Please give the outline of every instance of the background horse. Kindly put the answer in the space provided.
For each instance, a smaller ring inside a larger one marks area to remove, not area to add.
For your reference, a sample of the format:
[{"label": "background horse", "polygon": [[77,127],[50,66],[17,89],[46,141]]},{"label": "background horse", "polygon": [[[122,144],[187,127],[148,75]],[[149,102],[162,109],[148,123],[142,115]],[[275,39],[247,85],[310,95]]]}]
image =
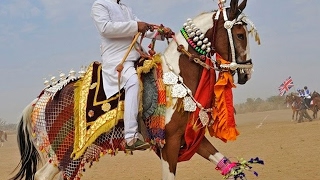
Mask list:
[{"label": "background horse", "polygon": [[[205,136],[205,128],[215,125],[211,115],[215,116],[220,113],[213,114],[215,101],[220,94],[212,94],[215,82],[215,76],[206,81],[200,81],[204,73],[211,73],[215,74],[215,70],[220,70],[221,76],[230,77],[237,71],[239,84],[245,84],[250,77],[252,64],[249,53],[248,38],[248,32],[257,33],[253,23],[244,16],[243,11],[248,1],[244,0],[239,6],[238,0],[231,0],[230,8],[226,9],[221,6],[217,11],[200,14],[192,20],[188,20],[184,26],[185,32],[177,33],[175,40],[170,42],[167,48],[161,56],[163,72],[172,78],[178,80],[177,86],[190,97],[189,101],[182,97],[172,98],[171,106],[165,108],[165,143],[153,147],[162,162],[162,179],[169,180],[174,179],[178,162],[187,161],[196,153],[213,163],[217,166],[218,162],[215,155],[218,151]],[[42,98],[49,90],[44,90],[37,99],[30,103],[25,109],[18,127],[18,142],[21,155],[20,168],[18,172],[12,179],[16,180],[25,177],[26,180],[37,179],[53,179],[60,171],[64,179],[80,179],[85,162],[97,161],[101,154],[105,154],[110,150],[124,150],[123,144],[117,141],[123,142],[123,129],[117,127],[124,124],[119,121],[116,127],[99,135],[91,145],[87,147],[81,156],[75,159],[71,158],[75,136],[73,107],[76,105],[73,100],[76,79],[63,86],[49,99]],[[39,151],[46,152],[46,163],[41,169],[37,170],[38,162],[41,158]],[[191,107],[177,108],[173,106],[182,104],[184,100],[186,105],[196,106],[192,113],[185,110]],[[35,107],[46,102],[46,107],[53,111],[41,111]],[[196,43],[186,40],[186,36],[194,36],[199,35]],[[196,91],[201,86],[209,88],[206,94],[202,91]],[[215,53],[219,54],[214,62],[211,58]],[[247,24],[252,26],[251,32],[247,28]],[[228,91],[228,96],[232,98],[232,92]],[[191,143],[189,137],[196,137]],[[230,87],[226,87],[232,89],[233,79]],[[196,117],[191,121],[189,117]],[[193,128],[199,128],[195,132]],[[259,41],[257,35],[255,40]],[[222,102],[224,106],[227,102]],[[224,93],[226,91],[218,91]]]},{"label": "background horse", "polygon": [[1,142],[0,147],[4,146],[3,145],[3,142],[6,141],[7,141],[7,133],[4,131],[0,130],[0,144]]},{"label": "background horse", "polygon": [[[290,106],[290,103],[293,111],[292,120],[294,120],[294,113],[296,115],[296,119],[295,120],[298,120],[299,123],[303,121],[303,119],[309,119],[307,120],[312,121],[311,117],[310,116],[307,111],[308,108],[306,103],[303,98],[294,93],[292,93],[286,96],[286,101]],[[299,114],[299,118],[298,116]]]},{"label": "background horse", "polygon": [[313,112],[313,118],[315,119],[317,118],[317,114],[319,110],[320,106],[320,94],[318,92],[314,91],[311,96],[311,99],[310,110],[314,111]]},{"label": "background horse", "polygon": [[297,94],[293,93],[289,93],[291,94],[286,95],[285,102],[287,105],[287,107],[291,107],[292,111],[292,121],[295,120],[297,121],[298,120],[298,116],[300,108],[300,104],[302,100],[301,97],[297,96]]}]

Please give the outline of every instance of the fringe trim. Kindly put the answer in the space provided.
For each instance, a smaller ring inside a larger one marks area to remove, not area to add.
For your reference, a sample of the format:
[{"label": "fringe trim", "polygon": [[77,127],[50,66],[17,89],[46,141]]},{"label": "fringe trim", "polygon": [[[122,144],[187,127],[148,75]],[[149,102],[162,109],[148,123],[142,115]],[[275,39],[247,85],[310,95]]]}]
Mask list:
[{"label": "fringe trim", "polygon": [[76,154],[80,153],[78,152],[81,146],[79,139],[81,135],[80,131],[81,131],[79,127],[80,121],[80,116],[81,116],[79,112],[80,112],[80,106],[79,108],[80,103],[80,99],[81,89],[83,81],[83,79],[79,79],[75,84],[74,95],[74,125],[75,125],[74,144],[73,153],[72,151],[71,157],[75,158],[77,157]]}]

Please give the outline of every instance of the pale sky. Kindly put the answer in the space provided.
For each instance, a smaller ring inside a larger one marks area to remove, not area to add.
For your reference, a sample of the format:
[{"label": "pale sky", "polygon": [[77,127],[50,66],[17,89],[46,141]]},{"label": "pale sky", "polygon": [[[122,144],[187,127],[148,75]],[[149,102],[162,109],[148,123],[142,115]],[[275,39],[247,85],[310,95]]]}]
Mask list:
[{"label": "pale sky", "polygon": [[[49,79],[53,75],[58,77],[60,71],[67,73],[72,69],[79,71],[81,66],[86,66],[96,60],[100,60],[99,51],[100,39],[90,16],[91,6],[94,0],[0,0],[0,114],[0,118],[10,123],[16,123],[24,107],[36,97],[44,87],[43,82],[45,78]],[[248,0],[247,6],[244,12],[255,24],[259,32],[262,44],[259,46],[251,40],[251,55],[254,65],[254,72],[251,80],[244,85],[238,85],[234,92],[234,99],[235,103],[245,102],[247,98],[260,98],[265,99],[271,96],[278,95],[278,86],[289,76],[293,77],[294,86],[291,91],[307,85],[311,91],[315,90],[320,91],[320,82],[319,77],[320,59],[319,55],[320,49],[320,0],[284,0],[278,1]],[[217,1],[207,0],[163,0],[159,1],[151,0],[146,1],[140,0],[123,0],[122,2],[130,6],[140,19],[155,24],[164,24],[177,33],[187,18],[192,18],[203,12],[217,9]]]}]

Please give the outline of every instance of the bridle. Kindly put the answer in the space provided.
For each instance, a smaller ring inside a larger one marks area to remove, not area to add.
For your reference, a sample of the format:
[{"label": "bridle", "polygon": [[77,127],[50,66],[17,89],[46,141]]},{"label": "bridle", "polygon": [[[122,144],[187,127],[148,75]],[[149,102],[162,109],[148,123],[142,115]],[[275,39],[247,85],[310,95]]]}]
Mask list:
[{"label": "bridle", "polygon": [[[222,4],[226,2],[220,2],[219,7],[214,16],[214,23],[212,36],[212,43],[204,41],[203,37],[204,35],[199,28],[195,27],[190,18],[187,21],[183,26],[183,28],[181,32],[187,41],[189,45],[193,47],[200,55],[196,55],[192,54],[185,49],[182,45],[178,43],[174,35],[171,36],[177,45],[177,49],[179,52],[188,56],[190,60],[192,60],[196,63],[207,69],[214,69],[218,71],[227,71],[229,70],[234,71],[238,69],[243,72],[245,70],[249,70],[253,68],[252,61],[251,59],[247,60],[243,62],[237,62],[236,58],[236,54],[234,42],[231,29],[235,26],[233,25],[237,25],[250,24],[251,28],[248,33],[252,33],[259,45],[260,43],[260,39],[255,26],[252,21],[248,19],[246,15],[239,10],[239,14],[232,20],[228,20],[227,8]],[[228,63],[223,64],[223,63],[218,64],[218,67],[214,67],[203,62],[207,58],[209,58],[216,63],[215,54],[216,54],[215,50],[216,34],[217,23],[221,14],[222,14],[224,22],[224,28],[226,29],[228,37],[229,45],[231,52],[231,56],[232,62]],[[161,25],[159,26],[153,24],[151,29],[161,29]],[[143,56],[145,53],[140,52],[142,57],[147,57],[148,56]],[[154,52],[153,48],[151,48],[151,52]],[[154,48],[154,43],[153,45],[149,44]],[[194,40],[187,39],[189,38]],[[153,55],[154,53],[150,54]]]},{"label": "bridle", "polygon": [[[199,55],[194,55],[189,52],[181,45],[176,42],[178,47],[179,52],[186,55],[195,62],[207,69],[210,68],[214,69],[218,71],[230,71],[228,70],[234,71],[238,69],[242,72],[246,69],[249,70],[253,67],[251,59],[247,60],[243,62],[237,62],[234,42],[231,30],[235,25],[239,25],[248,24],[251,26],[251,30],[248,32],[253,34],[258,42],[258,44],[260,40],[257,31],[253,23],[240,11],[236,18],[232,20],[228,20],[227,10],[228,9],[221,5],[214,15],[214,19],[212,31],[213,31],[212,36],[212,43],[208,42],[206,37],[203,37],[204,35],[199,28],[195,27],[190,18],[186,20],[188,21],[183,25],[181,32],[184,37],[188,43]],[[216,37],[217,29],[216,31],[218,21],[221,14],[222,14],[224,22],[224,28],[226,29],[228,37],[229,45],[231,52],[231,57],[232,61],[229,63],[217,63],[215,56],[216,53],[215,48]],[[200,61],[204,61],[205,58],[209,58],[213,60],[219,67],[214,67],[207,65]],[[210,44],[210,46],[207,45]]]},{"label": "bridle", "polygon": [[[251,28],[252,27],[249,33],[254,33],[256,37],[257,35],[257,31],[252,21],[249,20],[246,15],[239,10],[240,15],[239,13],[235,19],[231,20],[228,19],[227,10],[227,8],[223,6],[219,6],[221,7],[216,11],[214,19],[213,34],[213,42],[215,42],[216,36],[216,29],[218,20],[221,14],[222,14],[224,22],[224,27],[227,31],[228,38],[229,42],[229,46],[231,51],[231,58],[232,60],[230,64],[220,64],[221,69],[229,69],[233,71],[237,69],[243,70],[244,69],[252,69],[253,65],[252,64],[252,60],[250,59],[243,62],[237,62],[234,42],[231,29],[236,25],[250,24]],[[212,50],[211,54],[217,53],[215,51],[215,43],[212,43]]]}]

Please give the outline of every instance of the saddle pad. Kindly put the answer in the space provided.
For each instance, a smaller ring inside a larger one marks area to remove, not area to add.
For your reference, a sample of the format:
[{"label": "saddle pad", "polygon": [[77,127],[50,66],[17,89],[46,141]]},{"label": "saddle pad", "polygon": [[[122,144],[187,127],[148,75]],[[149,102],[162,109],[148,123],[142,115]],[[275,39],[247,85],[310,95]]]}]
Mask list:
[{"label": "saddle pad", "polygon": [[85,151],[87,147],[91,145],[101,134],[110,131],[116,124],[117,126],[119,120],[123,119],[124,107],[124,94],[122,89],[120,93],[116,94],[112,97],[106,100],[105,101],[106,97],[104,93],[102,81],[101,64],[98,62],[92,62],[88,68],[83,78],[80,79],[75,85],[75,104],[74,108],[75,116],[75,137],[74,148],[72,156],[75,159],[79,158]]}]

